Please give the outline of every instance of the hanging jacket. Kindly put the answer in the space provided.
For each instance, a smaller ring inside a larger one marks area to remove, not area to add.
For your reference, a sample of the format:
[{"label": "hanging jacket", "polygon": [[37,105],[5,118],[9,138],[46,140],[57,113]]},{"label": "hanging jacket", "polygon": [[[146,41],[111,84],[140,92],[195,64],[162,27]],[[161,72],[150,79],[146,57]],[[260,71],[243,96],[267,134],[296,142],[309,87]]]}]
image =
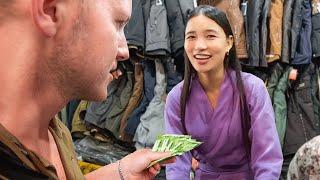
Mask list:
[{"label": "hanging jacket", "polygon": [[320,57],[320,0],[311,0],[312,4],[312,33],[311,37],[312,47],[313,58],[317,58]]},{"label": "hanging jacket", "polygon": [[[320,118],[319,120],[320,114],[320,107],[319,94],[320,76],[319,65],[315,64],[316,66],[315,71],[312,75],[311,78],[312,96],[313,107],[315,116],[315,121],[318,123],[320,123]],[[320,131],[319,132],[320,134]]]},{"label": "hanging jacket", "polygon": [[155,56],[156,55],[166,55],[171,54],[170,37],[169,33],[169,29],[167,17],[167,11],[165,7],[165,4],[163,0],[151,0],[150,12],[149,18],[146,22],[146,54]]},{"label": "hanging jacket", "polygon": [[194,0],[179,0],[179,4],[182,14],[184,24],[186,25],[188,16],[188,12],[189,13],[195,8],[194,5]]},{"label": "hanging jacket", "polygon": [[284,155],[295,154],[299,147],[306,142],[314,137],[319,134],[319,121],[315,119],[314,108],[312,98],[312,89],[311,78],[315,71],[314,65],[310,64],[305,67],[300,65],[298,71],[298,76],[297,80],[292,83],[288,91],[287,110],[287,125],[283,150]]},{"label": "hanging jacket", "polygon": [[248,0],[246,28],[247,30],[248,56],[249,56],[249,64],[247,65],[254,66],[263,67],[267,67],[266,55],[267,37],[268,33],[267,26],[267,17],[269,12],[271,1],[272,0]]},{"label": "hanging jacket", "polygon": [[199,0],[198,3],[200,5],[209,5],[214,6],[225,12],[228,19],[230,23],[234,36],[236,50],[238,58],[246,58],[248,57],[246,45],[246,41],[244,25],[244,21],[242,13],[240,9],[240,0]]},{"label": "hanging jacket", "polygon": [[[135,63],[134,66],[134,84],[132,96],[130,98],[127,106],[124,112],[120,122],[121,122],[120,127],[119,134],[119,139],[126,142],[132,142],[133,136],[128,135],[124,130],[128,123],[129,118],[132,114],[134,110],[138,107],[142,100],[143,96],[143,83],[144,79],[142,65],[141,63]],[[139,61],[141,60],[136,60],[136,62]],[[134,57],[133,55],[132,58]]]},{"label": "hanging jacket", "polygon": [[298,65],[301,64],[309,64],[311,61],[312,56],[311,37],[312,26],[311,21],[311,7],[310,0],[296,0],[294,4],[292,25],[291,32],[292,36],[291,47],[291,60],[290,64]]},{"label": "hanging jacket", "polygon": [[288,79],[290,71],[294,68],[290,67],[285,70],[285,71],[282,75],[278,83],[274,92],[273,103],[274,110],[275,112],[276,126],[280,142],[282,147],[283,147],[286,129],[287,127],[287,107],[286,94],[287,90],[289,87],[289,79]]},{"label": "hanging jacket", "polygon": [[269,66],[271,73],[269,80],[268,78],[267,89],[269,94],[272,101],[273,102],[274,97],[274,93],[278,85],[278,83],[281,78],[284,71],[284,70],[280,63],[278,62],[275,63],[275,64],[270,67],[271,66]]},{"label": "hanging jacket", "polygon": [[150,148],[153,146],[156,139],[158,135],[164,133],[164,109],[165,103],[163,98],[166,92],[166,76],[164,72],[164,67],[162,63],[163,59],[155,59],[156,77],[156,84],[154,90],[154,96],[146,110],[146,112],[142,115],[140,119],[140,123],[136,130],[135,137],[134,135],[135,146],[137,149],[146,148],[146,147]]},{"label": "hanging jacket", "polygon": [[291,18],[292,20],[292,14],[293,4],[294,0],[286,0],[284,1],[283,16],[283,20],[282,25],[283,29],[282,36],[282,48],[281,57],[281,61],[285,63],[289,63],[290,59],[291,49],[290,50],[291,45],[290,47],[291,40],[290,42],[291,36],[291,31],[292,23]]},{"label": "hanging jacket", "polygon": [[306,64],[310,63],[312,54],[311,49],[311,33],[312,29],[311,24],[311,6],[309,0],[286,0],[284,3],[283,26],[282,54],[281,61],[287,63],[299,65],[297,64]]},{"label": "hanging jacket", "polygon": [[121,72],[126,72],[117,79],[112,81],[108,86],[108,96],[106,100],[102,102],[91,102],[88,107],[85,117],[85,121],[98,127],[104,129],[111,131],[116,138],[119,138],[119,131],[122,117],[132,94],[133,86],[133,68],[131,62],[127,61],[124,61],[119,64],[123,68]]},{"label": "hanging jacket", "polygon": [[267,46],[267,56],[266,54],[267,62],[269,63],[280,59],[281,55],[282,41],[282,28],[283,8],[283,1],[285,0],[271,0],[271,3],[269,15],[269,20],[268,29],[269,27]]},{"label": "hanging jacket", "polygon": [[171,49],[172,54],[175,54],[179,49],[183,48],[184,44],[184,37],[185,25],[183,21],[183,17],[180,6],[179,1],[180,0],[164,0],[166,11],[167,9],[167,15],[169,30],[170,37]]},{"label": "hanging jacket", "polygon": [[137,47],[142,51],[144,48],[145,50],[145,23],[143,15],[142,0],[133,0],[132,3],[132,13],[130,21],[128,23],[125,28],[125,34],[129,48],[131,44],[132,45]]},{"label": "hanging jacket", "polygon": [[128,135],[133,137],[135,134],[137,128],[140,123],[140,119],[141,117],[145,112],[151,100],[153,99],[154,95],[154,90],[156,83],[156,75],[155,64],[154,60],[145,59],[142,63],[143,69],[143,79],[144,81],[143,98],[138,107],[134,109],[129,118],[126,126],[124,130],[124,132]]}]

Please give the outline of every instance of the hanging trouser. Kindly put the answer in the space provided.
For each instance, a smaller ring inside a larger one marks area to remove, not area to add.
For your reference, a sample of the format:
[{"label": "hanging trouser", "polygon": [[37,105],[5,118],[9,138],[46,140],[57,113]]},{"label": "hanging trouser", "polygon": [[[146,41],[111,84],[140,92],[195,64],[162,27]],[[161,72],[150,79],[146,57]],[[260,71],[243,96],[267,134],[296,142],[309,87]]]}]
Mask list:
[{"label": "hanging trouser", "polygon": [[125,132],[133,137],[135,134],[137,128],[140,123],[140,118],[145,111],[146,111],[147,107],[154,96],[154,92],[155,82],[156,81],[155,76],[156,72],[155,71],[155,64],[153,60],[146,60],[141,63],[143,63],[144,83],[144,96],[140,104],[133,112],[129,118],[126,126],[124,130]]},{"label": "hanging trouser", "polygon": [[125,112],[124,112],[121,120],[119,138],[120,140],[128,142],[132,142],[133,136],[126,134],[124,130],[128,123],[128,120],[130,116],[133,112],[139,105],[142,100],[143,96],[143,75],[142,64],[140,63],[135,63],[135,68],[134,72],[135,76],[135,82],[134,84],[132,96],[131,96],[126,109]]},{"label": "hanging trouser", "polygon": [[158,135],[164,133],[164,109],[165,103],[164,96],[166,92],[166,79],[163,64],[160,59],[156,59],[155,63],[156,69],[156,85],[154,91],[155,96],[150,103],[145,113],[141,116],[140,123],[136,131],[134,139],[135,143],[135,147],[138,149],[145,148],[147,147],[152,148],[155,141]]}]

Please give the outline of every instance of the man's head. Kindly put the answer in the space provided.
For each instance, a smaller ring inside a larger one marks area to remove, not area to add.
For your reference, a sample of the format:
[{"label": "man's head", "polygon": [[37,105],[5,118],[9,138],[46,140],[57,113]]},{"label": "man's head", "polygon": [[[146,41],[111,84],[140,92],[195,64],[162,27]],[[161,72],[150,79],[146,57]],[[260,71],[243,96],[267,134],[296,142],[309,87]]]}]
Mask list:
[{"label": "man's head", "polygon": [[[8,3],[13,3],[9,6],[14,6],[10,11],[20,12],[21,16],[17,16],[13,21],[19,22],[25,32],[29,32],[27,38],[25,35],[24,39],[28,40],[32,39],[33,48],[36,55],[37,68],[33,71],[39,71],[39,74],[49,78],[58,89],[69,98],[74,98],[92,100],[103,100],[107,95],[106,88],[112,78],[109,72],[114,68],[116,68],[117,60],[123,60],[128,59],[128,50],[123,29],[130,17],[131,13],[131,0],[0,0],[0,9],[8,6]],[[0,28],[5,25],[0,19]],[[3,18],[6,19],[6,14],[0,14]]]}]

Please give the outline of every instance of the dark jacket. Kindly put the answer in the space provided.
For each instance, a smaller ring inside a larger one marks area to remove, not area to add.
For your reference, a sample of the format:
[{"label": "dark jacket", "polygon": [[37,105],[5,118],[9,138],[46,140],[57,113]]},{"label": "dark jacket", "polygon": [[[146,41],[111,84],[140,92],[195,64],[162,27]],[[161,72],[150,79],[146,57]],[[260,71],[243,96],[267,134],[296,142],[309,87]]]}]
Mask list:
[{"label": "dark jacket", "polygon": [[291,36],[291,30],[292,22],[291,20],[292,18],[293,0],[287,0],[285,1],[284,2],[283,17],[283,21],[282,25],[283,27],[282,42],[282,46],[281,61],[285,63],[289,63],[290,59],[290,55],[291,51],[290,47],[291,40],[290,42]]},{"label": "dark jacket", "polygon": [[320,0],[312,0],[312,33],[311,37],[313,57],[315,58],[320,57]]},{"label": "dark jacket", "polygon": [[179,0],[165,0],[165,5],[167,12],[167,17],[169,28],[170,40],[171,46],[171,50],[172,54],[175,54],[179,49],[183,48],[184,44],[184,36],[185,26],[181,9],[180,8]]},{"label": "dark jacket", "polygon": [[270,0],[250,0],[248,1],[246,26],[247,32],[248,52],[249,60],[249,64],[247,65],[253,66],[267,67],[266,55],[267,37],[268,33],[267,26],[267,17],[268,15],[271,2]]},{"label": "dark jacket", "polygon": [[179,0],[179,5],[182,13],[183,19],[184,24],[186,25],[188,14],[190,11],[194,9],[194,0]]},{"label": "dark jacket", "polygon": [[315,117],[313,102],[312,97],[312,77],[315,73],[314,65],[311,64],[306,67],[308,68],[301,67],[298,70],[299,75],[297,80],[292,83],[288,91],[287,112],[287,126],[285,135],[285,139],[283,151],[284,155],[295,154],[298,149],[306,142],[319,134],[319,121]]},{"label": "dark jacket", "polygon": [[311,37],[312,26],[311,21],[311,7],[310,0],[296,0],[294,4],[293,16],[292,23],[291,33],[292,37],[291,42],[291,60],[290,64],[298,65],[299,64],[309,64],[311,61],[312,56]]},{"label": "dark jacket", "polygon": [[3,177],[10,179],[30,179],[41,180],[48,179],[50,178],[46,176],[29,168],[11,151],[9,147],[0,142],[0,179],[5,178]]},{"label": "dark jacket", "polygon": [[130,21],[128,23],[125,28],[125,35],[129,46],[132,45],[137,47],[141,50],[145,49],[145,23],[143,14],[142,1],[143,0],[133,0],[132,3],[132,13]]},{"label": "dark jacket", "polygon": [[311,28],[311,8],[309,0],[287,0],[284,4],[283,27],[282,55],[282,62],[293,64],[306,64],[310,63],[311,59]]}]

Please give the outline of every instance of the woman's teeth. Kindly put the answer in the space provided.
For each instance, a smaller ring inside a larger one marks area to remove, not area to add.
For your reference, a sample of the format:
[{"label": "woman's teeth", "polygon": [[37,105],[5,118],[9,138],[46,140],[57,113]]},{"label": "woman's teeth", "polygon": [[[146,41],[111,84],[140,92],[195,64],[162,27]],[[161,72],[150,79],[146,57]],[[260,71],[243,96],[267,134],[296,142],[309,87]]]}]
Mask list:
[{"label": "woman's teeth", "polygon": [[207,59],[211,58],[211,55],[197,55],[193,56],[197,59],[201,59],[199,60],[203,59]]}]

